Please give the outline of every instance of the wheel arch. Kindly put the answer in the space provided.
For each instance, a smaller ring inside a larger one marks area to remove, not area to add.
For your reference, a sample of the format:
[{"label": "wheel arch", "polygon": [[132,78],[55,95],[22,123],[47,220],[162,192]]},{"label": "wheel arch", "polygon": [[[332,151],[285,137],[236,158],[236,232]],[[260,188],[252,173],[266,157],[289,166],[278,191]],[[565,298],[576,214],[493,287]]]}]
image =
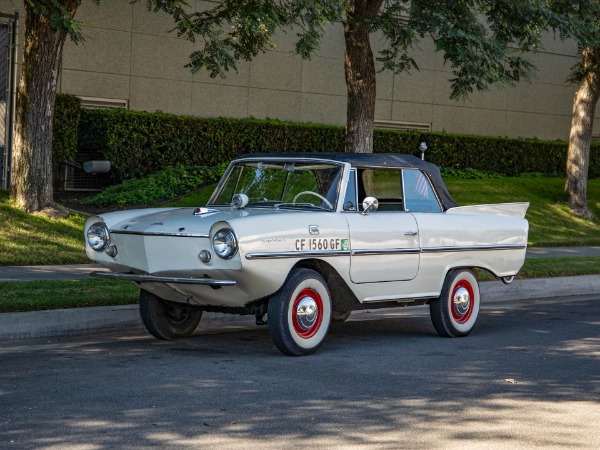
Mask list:
[{"label": "wheel arch", "polygon": [[362,308],[361,304],[356,296],[337,271],[328,263],[322,260],[316,259],[304,259],[297,262],[292,268],[290,272],[297,268],[305,268],[313,270],[320,274],[325,280],[329,288],[331,295],[332,309],[336,311],[350,311]]},{"label": "wheel arch", "polygon": [[440,277],[438,289],[438,293],[441,293],[445,281],[450,273],[457,270],[469,270],[473,272],[479,284],[481,278],[480,275],[480,271],[489,272],[492,276],[496,277],[496,275],[487,268],[476,265],[462,264],[458,264],[456,265],[450,265],[446,266],[442,277]]},{"label": "wheel arch", "polygon": [[469,270],[473,271],[476,275],[478,281],[481,281],[482,273],[486,273],[490,275],[495,279],[502,279],[503,276],[498,274],[490,267],[479,264],[460,264],[456,265],[448,265],[445,270],[443,275],[442,282],[443,285],[443,281],[451,271],[458,270]]},{"label": "wheel arch", "polygon": [[[451,271],[458,270],[471,270],[475,275],[478,282],[485,281],[493,281],[490,279],[485,280],[487,278],[486,274],[490,276],[494,280],[502,280],[512,278],[517,274],[510,276],[504,276],[500,275],[493,271],[490,267],[479,265],[459,265],[457,266],[451,266],[447,267],[447,268],[442,281],[442,285],[447,276]],[[504,283],[509,284],[505,280]]]}]

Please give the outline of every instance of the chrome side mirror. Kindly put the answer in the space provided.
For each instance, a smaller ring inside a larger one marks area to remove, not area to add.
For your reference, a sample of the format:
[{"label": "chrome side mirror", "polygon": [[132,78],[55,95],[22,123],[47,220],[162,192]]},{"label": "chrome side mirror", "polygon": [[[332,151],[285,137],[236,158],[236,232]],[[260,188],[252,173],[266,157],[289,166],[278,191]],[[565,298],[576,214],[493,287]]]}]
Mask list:
[{"label": "chrome side mirror", "polygon": [[245,207],[248,203],[249,199],[247,195],[242,193],[239,193],[234,195],[232,199],[231,206],[236,209],[241,209]]},{"label": "chrome side mirror", "polygon": [[371,197],[369,196],[364,199],[362,206],[363,206],[363,210],[361,214],[362,215],[367,215],[378,210],[379,203],[378,201],[375,197]]}]

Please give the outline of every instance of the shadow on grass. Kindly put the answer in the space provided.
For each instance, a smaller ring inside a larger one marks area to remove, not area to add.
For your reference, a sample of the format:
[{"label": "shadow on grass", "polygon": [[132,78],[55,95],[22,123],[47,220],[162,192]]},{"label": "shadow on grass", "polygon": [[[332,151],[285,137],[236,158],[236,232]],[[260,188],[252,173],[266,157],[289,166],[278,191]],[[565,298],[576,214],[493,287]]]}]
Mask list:
[{"label": "shadow on grass", "polygon": [[42,216],[37,216],[29,214],[12,205],[4,191],[0,198],[0,221],[3,225],[0,229],[0,265],[71,264],[89,262],[85,254],[83,242],[83,226],[85,219],[80,216],[73,216],[66,219],[52,219]]}]

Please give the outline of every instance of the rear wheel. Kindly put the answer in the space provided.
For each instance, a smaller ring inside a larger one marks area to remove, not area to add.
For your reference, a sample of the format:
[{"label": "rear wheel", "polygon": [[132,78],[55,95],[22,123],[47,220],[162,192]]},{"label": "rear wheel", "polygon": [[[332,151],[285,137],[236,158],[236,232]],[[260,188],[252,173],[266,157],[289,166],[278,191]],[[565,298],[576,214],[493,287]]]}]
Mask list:
[{"label": "rear wheel", "polygon": [[472,330],[477,319],[480,305],[480,293],[477,279],[472,271],[467,269],[456,269],[449,272],[446,277],[439,299],[430,303],[430,314],[435,329],[440,336],[449,337],[460,337],[467,336]]},{"label": "rear wheel", "polygon": [[155,337],[159,339],[168,340],[189,337],[197,327],[201,319],[202,311],[193,308],[187,305],[174,302],[169,302],[147,291],[140,290],[140,314],[143,322],[148,331]]},{"label": "rear wheel", "polygon": [[293,271],[282,289],[269,300],[268,309],[268,320],[269,332],[274,343],[279,350],[286,355],[297,356],[312,354],[320,347],[328,332],[331,320],[331,301],[329,289],[323,277],[318,273],[310,269],[301,268]]}]

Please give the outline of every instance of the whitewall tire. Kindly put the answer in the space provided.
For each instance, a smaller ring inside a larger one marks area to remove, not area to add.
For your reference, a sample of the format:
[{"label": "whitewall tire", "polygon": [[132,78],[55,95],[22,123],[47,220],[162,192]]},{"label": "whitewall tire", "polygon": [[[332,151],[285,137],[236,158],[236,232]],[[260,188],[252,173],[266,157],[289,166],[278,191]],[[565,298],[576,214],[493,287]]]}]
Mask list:
[{"label": "whitewall tire", "polygon": [[475,275],[471,270],[465,269],[456,269],[448,272],[439,299],[430,302],[430,314],[435,329],[440,336],[449,337],[462,337],[470,334],[477,320],[480,306],[480,292],[478,282]]},{"label": "whitewall tire", "polygon": [[268,309],[268,320],[269,332],[274,343],[278,349],[286,355],[297,356],[312,354],[320,347],[328,332],[331,320],[331,298],[328,286],[322,276],[314,270],[302,268],[292,271],[283,288],[269,300]]}]

